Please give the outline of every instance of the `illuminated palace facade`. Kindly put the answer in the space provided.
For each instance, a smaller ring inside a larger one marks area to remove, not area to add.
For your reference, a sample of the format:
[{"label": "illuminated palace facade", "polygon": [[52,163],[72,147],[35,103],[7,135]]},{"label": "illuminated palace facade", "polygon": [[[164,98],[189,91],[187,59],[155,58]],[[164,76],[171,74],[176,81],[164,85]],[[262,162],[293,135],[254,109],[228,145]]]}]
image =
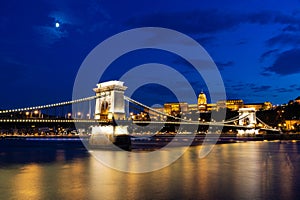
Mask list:
[{"label": "illuminated palace facade", "polygon": [[[197,104],[189,104],[186,102],[171,102],[165,103],[163,107],[155,107],[151,108],[163,113],[174,116],[179,117],[188,114],[195,113],[206,113],[209,115],[213,111],[218,111],[221,109],[227,109],[231,111],[237,111],[241,108],[253,108],[257,111],[270,110],[274,108],[270,102],[257,103],[253,103],[245,104],[242,99],[236,99],[220,100],[215,103],[209,103],[206,96],[204,92],[202,92],[198,95]],[[143,120],[145,121],[150,120],[150,115],[155,114],[150,110],[145,108],[142,112],[138,113],[130,112],[130,118],[133,120]],[[152,117],[158,120],[162,116]]]},{"label": "illuminated palace facade", "polygon": [[[241,108],[253,108],[257,111],[266,111],[264,115],[267,114],[268,118],[273,119],[270,121],[278,121],[278,127],[284,130],[289,131],[293,131],[300,130],[300,115],[295,113],[292,115],[287,113],[298,112],[300,104],[300,96],[293,100],[288,103],[290,104],[284,104],[280,106],[274,106],[270,102],[254,103],[246,103],[241,99],[236,99],[220,100],[215,103],[208,103],[207,98],[204,92],[201,92],[198,97],[197,104],[190,104],[183,102],[165,103],[163,107],[155,108],[157,111],[164,112],[170,115],[177,116],[191,112],[204,113],[209,113],[213,111],[217,111],[221,109],[227,109],[233,111],[237,111]],[[277,117],[273,118],[274,116],[274,111],[276,116]],[[294,107],[298,105],[298,108]],[[285,116],[282,115],[285,114]]]},{"label": "illuminated palace facade", "polygon": [[258,111],[261,110],[268,110],[272,109],[272,104],[269,102],[257,103],[253,103],[245,104],[243,100],[241,99],[237,99],[219,100],[218,102],[214,103],[207,103],[207,98],[204,92],[201,92],[198,97],[198,99],[197,104],[189,104],[185,102],[179,102],[165,103],[163,109],[161,108],[155,108],[168,114],[176,116],[180,113],[183,113],[191,111],[204,112],[210,112],[214,110],[218,111],[220,109],[228,109],[232,111],[236,111],[240,109],[241,108],[256,108],[254,109]]}]

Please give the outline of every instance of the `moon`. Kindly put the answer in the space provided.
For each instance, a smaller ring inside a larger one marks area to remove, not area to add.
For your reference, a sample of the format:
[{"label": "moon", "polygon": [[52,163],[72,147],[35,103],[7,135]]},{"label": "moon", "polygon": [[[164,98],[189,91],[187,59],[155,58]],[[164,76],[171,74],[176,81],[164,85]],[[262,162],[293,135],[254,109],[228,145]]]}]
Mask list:
[{"label": "moon", "polygon": [[59,28],[60,26],[59,22],[56,22],[55,25],[56,28]]}]

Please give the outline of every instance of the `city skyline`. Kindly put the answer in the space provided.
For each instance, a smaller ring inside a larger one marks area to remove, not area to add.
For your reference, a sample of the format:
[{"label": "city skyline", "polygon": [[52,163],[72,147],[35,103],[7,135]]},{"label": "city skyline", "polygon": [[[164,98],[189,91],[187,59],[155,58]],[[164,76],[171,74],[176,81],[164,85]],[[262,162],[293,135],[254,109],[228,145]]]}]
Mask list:
[{"label": "city skyline", "polygon": [[[92,0],[78,3],[71,1],[54,1],[50,2],[42,1],[14,1],[4,2],[1,8],[0,35],[0,67],[1,71],[0,88],[4,95],[0,102],[0,109],[14,108],[58,102],[71,99],[73,84],[80,65],[91,50],[102,41],[120,32],[134,28],[149,26],[162,27],[173,29],[189,36],[203,46],[215,62],[223,79],[228,99],[242,99],[248,103],[269,101],[273,104],[283,104],[300,96],[300,90],[299,79],[300,75],[299,48],[299,29],[300,12],[297,8],[300,2],[291,0],[283,4],[278,1],[255,1],[247,2],[227,1],[202,2],[194,1],[187,2],[181,1],[148,2],[96,1]],[[202,90],[207,93],[207,88],[201,77],[193,74],[189,64],[183,59],[166,52],[149,50],[131,52],[121,57],[111,64],[105,75],[99,80],[117,80],[127,71],[138,65],[152,62],[163,63],[179,71],[188,78],[197,96]],[[174,95],[166,88],[156,85],[148,85],[138,89],[132,98],[151,105],[175,101]],[[189,103],[196,103],[197,99],[191,99]]]}]

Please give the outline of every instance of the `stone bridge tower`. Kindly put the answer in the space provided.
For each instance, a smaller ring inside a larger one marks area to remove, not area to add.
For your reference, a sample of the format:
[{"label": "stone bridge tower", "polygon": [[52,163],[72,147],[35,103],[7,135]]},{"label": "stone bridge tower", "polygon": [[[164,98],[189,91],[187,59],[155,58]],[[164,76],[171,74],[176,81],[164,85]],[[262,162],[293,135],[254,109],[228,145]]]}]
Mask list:
[{"label": "stone bridge tower", "polygon": [[255,108],[240,108],[238,112],[239,112],[239,125],[244,126],[251,127],[255,127],[256,125],[256,112]]},{"label": "stone bridge tower", "polygon": [[111,121],[113,118],[117,120],[121,119],[125,119],[125,108],[124,97],[124,93],[127,88],[124,84],[123,86],[124,82],[118,81],[109,81],[97,84],[97,87],[93,89],[95,92],[97,97],[98,96],[102,96],[96,99],[95,112],[95,119]]}]

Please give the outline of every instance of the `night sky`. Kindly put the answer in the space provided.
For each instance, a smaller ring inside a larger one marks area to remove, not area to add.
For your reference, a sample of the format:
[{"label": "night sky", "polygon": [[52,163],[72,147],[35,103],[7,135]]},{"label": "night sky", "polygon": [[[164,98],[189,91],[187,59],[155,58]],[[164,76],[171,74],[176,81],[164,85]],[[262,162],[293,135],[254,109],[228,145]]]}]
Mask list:
[{"label": "night sky", "polygon": [[[269,101],[275,104],[286,103],[300,95],[300,0],[275,1],[271,0],[254,0],[248,1],[226,0],[201,1],[197,0],[181,1],[172,0],[156,1],[118,1],[110,0],[104,1],[90,0],[78,1],[70,0],[64,1],[52,0],[45,1],[19,0],[1,1],[0,12],[0,88],[1,92],[0,109],[21,107],[66,101],[71,99],[74,80],[82,62],[92,49],[101,42],[113,35],[129,29],[148,26],[170,28],[188,35],[201,44],[214,60],[222,76],[226,89],[227,99],[243,99],[245,103],[249,103]],[[184,74],[189,67],[185,61],[165,52],[150,50],[145,52],[141,50],[124,55],[115,61],[101,80],[118,79],[121,75],[132,67],[151,62],[163,63],[178,69]],[[144,96],[146,104],[161,104],[165,101],[174,101],[172,93],[166,88],[154,85],[147,87],[142,87],[136,92],[137,97]],[[188,72],[184,76],[189,76],[196,94],[207,89],[203,81],[194,77],[192,73]],[[188,103],[196,103],[195,99]]]}]

